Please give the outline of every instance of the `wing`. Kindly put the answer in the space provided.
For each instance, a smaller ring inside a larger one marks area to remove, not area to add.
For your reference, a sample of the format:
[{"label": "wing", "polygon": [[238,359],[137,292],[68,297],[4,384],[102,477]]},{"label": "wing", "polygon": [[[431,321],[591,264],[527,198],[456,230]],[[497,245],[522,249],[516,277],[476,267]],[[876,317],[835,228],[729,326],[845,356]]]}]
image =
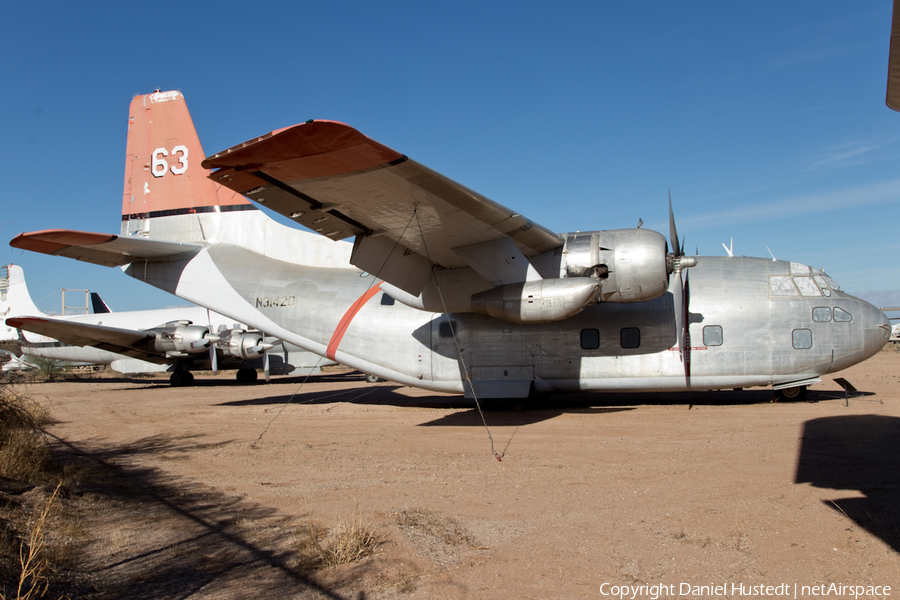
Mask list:
[{"label": "wing", "polygon": [[153,259],[195,252],[202,248],[201,244],[152,240],[140,238],[124,238],[117,235],[56,229],[20,234],[10,242],[10,246],[46,254],[62,256],[105,266],[118,266],[130,263],[137,259]]},{"label": "wing", "polygon": [[8,326],[45,335],[74,346],[88,346],[159,364],[170,364],[174,362],[151,348],[155,334],[140,330],[130,330],[89,324],[77,323],[49,318],[27,317],[17,317],[5,320]]},{"label": "wing", "polygon": [[[420,291],[434,263],[448,269],[465,266],[499,268],[509,253],[529,258],[560,246],[564,242],[558,234],[369,138],[347,125],[329,121],[313,121],[276,131],[211,156],[204,161],[202,167],[215,169],[210,178],[334,240],[356,236],[352,263],[414,294]],[[524,269],[517,273],[486,278],[495,281],[520,278]],[[479,266],[473,265],[473,255],[479,256]],[[485,261],[485,254],[498,257]]]}]

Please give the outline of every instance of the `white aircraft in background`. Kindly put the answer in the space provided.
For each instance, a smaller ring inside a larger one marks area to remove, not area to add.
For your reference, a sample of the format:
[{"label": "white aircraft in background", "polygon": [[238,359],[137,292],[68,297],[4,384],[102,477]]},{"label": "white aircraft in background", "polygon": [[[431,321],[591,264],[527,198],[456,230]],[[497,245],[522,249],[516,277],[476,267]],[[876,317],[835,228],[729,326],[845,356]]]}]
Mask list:
[{"label": "white aircraft in background", "polygon": [[[878,308],[845,293],[826,273],[799,263],[746,257],[688,257],[682,252],[670,207],[670,249],[663,235],[644,228],[557,234],[344,125],[329,121],[311,121],[271,132],[202,160],[203,150],[180,92],[157,92],[134,98],[130,106],[121,235],[54,230],[20,234],[10,243],[13,247],[123,268],[127,274],[305,349],[373,375],[407,385],[480,397],[506,398],[574,391],[725,389],[771,385],[778,394],[796,398],[823,375],[849,367],[875,354],[888,340],[890,324]],[[309,233],[278,224],[262,213],[247,197],[317,232]]]},{"label": "white aircraft in background", "polygon": [[256,381],[258,369],[279,374],[306,374],[319,372],[319,367],[333,362],[263,335],[219,314],[201,307],[191,307],[138,311],[109,312],[98,296],[93,295],[95,310],[99,302],[108,312],[54,317],[41,312],[30,298],[22,267],[12,264],[0,269],[0,314],[7,321],[0,329],[0,340],[19,340],[23,354],[82,364],[107,364],[115,371],[127,374],[171,371],[170,381],[174,385],[190,385],[193,381],[191,370],[237,369],[237,380],[245,382]]},{"label": "white aircraft in background", "polygon": [[36,367],[22,360],[14,354],[5,350],[0,350],[0,371],[4,372],[21,371],[26,371],[36,368]]}]

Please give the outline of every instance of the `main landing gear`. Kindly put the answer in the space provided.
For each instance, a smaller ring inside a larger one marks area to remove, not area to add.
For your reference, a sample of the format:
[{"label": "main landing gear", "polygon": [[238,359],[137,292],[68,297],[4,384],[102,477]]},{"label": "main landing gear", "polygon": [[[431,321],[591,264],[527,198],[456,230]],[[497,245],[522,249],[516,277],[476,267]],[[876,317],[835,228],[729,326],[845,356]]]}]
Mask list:
[{"label": "main landing gear", "polygon": [[806,400],[807,386],[797,386],[793,387],[775,390],[775,401],[788,401],[793,402]]},{"label": "main landing gear", "polygon": [[184,387],[193,385],[194,381],[194,375],[189,371],[174,371],[170,376],[170,384],[174,387]]},{"label": "main landing gear", "polygon": [[243,368],[238,370],[236,376],[237,381],[241,383],[253,383],[257,381],[258,377],[257,371],[255,369]]}]

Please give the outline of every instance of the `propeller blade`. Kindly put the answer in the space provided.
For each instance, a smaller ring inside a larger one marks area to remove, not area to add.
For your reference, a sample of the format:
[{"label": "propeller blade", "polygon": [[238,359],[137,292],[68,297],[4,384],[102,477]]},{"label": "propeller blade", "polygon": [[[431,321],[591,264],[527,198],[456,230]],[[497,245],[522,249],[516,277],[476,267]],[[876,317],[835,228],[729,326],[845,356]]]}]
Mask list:
[{"label": "propeller blade", "polygon": [[683,304],[684,315],[683,319],[684,325],[684,332],[683,336],[684,342],[683,354],[686,383],[689,389],[691,386],[691,356],[690,325],[690,312],[689,308],[690,300],[689,277],[689,271],[685,270],[683,274],[684,279]]},{"label": "propeller blade", "polygon": [[672,246],[672,251],[675,256],[681,256],[682,254],[681,246],[679,244],[679,240],[675,223],[671,197],[671,190],[669,190],[669,202],[670,238]]},{"label": "propeller blade", "polygon": [[678,349],[680,359],[684,362],[684,350],[685,316],[684,301],[685,297],[684,292],[684,279],[680,272],[672,275],[675,279],[672,291],[673,296],[676,333],[676,345]]},{"label": "propeller blade", "polygon": [[199,348],[205,347],[210,344],[210,340],[205,337],[203,339],[197,340],[191,343],[190,346],[193,351]]},{"label": "propeller blade", "polygon": [[268,350],[264,350],[263,354],[264,368],[265,381],[268,382],[270,378],[270,364],[269,359]]},{"label": "propeller blade", "polygon": [[213,329],[211,319],[211,312],[207,307],[207,318],[208,330],[209,332],[206,337],[209,341],[210,363],[212,374],[217,375],[217,354],[216,343],[221,341],[221,337],[212,333]]}]

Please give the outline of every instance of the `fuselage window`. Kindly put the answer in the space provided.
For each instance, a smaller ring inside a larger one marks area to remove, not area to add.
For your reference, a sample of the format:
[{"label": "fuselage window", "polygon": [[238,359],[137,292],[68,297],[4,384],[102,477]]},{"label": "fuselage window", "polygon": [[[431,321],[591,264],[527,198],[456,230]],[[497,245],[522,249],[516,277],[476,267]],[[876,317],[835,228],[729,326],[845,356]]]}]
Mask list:
[{"label": "fuselage window", "polygon": [[622,348],[638,348],[640,345],[640,330],[637,328],[622,328],[620,335],[621,344]]},{"label": "fuselage window", "polygon": [[458,325],[456,321],[441,321],[439,325],[439,337],[444,338],[451,338],[458,333]]},{"label": "fuselage window", "polygon": [[600,342],[599,329],[583,329],[581,332],[581,349],[595,349],[599,348]]},{"label": "fuselage window", "polygon": [[812,311],[812,317],[814,322],[830,322],[832,319],[832,310],[827,307],[815,307]]},{"label": "fuselage window", "polygon": [[721,346],[723,343],[723,331],[722,326],[712,325],[703,327],[703,340],[704,346]]},{"label": "fuselage window", "polygon": [[834,309],[834,320],[837,322],[848,322],[852,321],[852,315],[846,311],[840,308],[836,307]]},{"label": "fuselage window", "polygon": [[395,303],[395,299],[390,296],[386,293],[382,293],[381,303],[379,303],[383,306],[393,306]]},{"label": "fuselage window", "polygon": [[812,331],[808,329],[795,329],[792,334],[793,346],[796,349],[808,349],[812,348],[813,339],[812,338]]}]

